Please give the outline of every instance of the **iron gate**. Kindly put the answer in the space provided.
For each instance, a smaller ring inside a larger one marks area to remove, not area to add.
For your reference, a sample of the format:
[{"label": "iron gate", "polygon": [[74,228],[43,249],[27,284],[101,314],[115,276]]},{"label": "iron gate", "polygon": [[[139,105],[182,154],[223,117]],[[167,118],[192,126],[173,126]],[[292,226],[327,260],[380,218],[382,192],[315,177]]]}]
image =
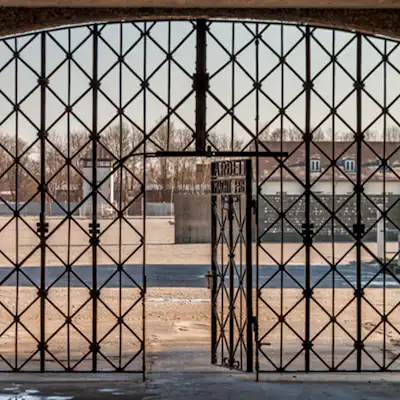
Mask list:
[{"label": "iron gate", "polygon": [[215,162],[211,164],[212,182],[212,261],[212,290],[211,294],[212,304],[212,363],[249,372],[253,372],[253,311],[252,296],[253,292],[252,255],[252,175],[251,160],[240,160]]},{"label": "iron gate", "polygon": [[[146,155],[159,151],[200,151],[211,145],[212,151],[254,152],[257,233],[255,247],[257,301],[255,324],[258,328],[255,364],[257,371],[399,370],[400,322],[397,317],[400,282],[393,265],[400,254],[397,242],[400,169],[400,114],[400,52],[397,40],[321,28],[268,22],[199,20],[195,21],[157,21],[89,24],[2,38],[0,42],[0,282],[0,369],[6,371],[145,371],[145,304],[146,184],[152,168],[144,168]],[[257,158],[268,150],[288,153],[288,157]],[[232,347],[228,365],[233,366]]]}]

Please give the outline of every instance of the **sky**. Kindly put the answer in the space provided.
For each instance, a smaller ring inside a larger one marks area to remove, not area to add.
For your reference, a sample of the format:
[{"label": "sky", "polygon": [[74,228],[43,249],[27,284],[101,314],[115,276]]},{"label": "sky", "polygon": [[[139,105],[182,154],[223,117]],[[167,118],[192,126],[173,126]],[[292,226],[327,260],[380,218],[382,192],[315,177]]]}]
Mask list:
[{"label": "sky", "polygon": [[[306,72],[305,41],[302,37],[305,27],[258,24],[262,39],[258,47],[251,41],[257,28],[255,23],[242,24],[238,23],[212,22],[207,35],[207,66],[210,77],[210,93],[207,97],[207,128],[218,134],[233,134],[246,142],[257,132],[256,116],[259,115],[258,132],[267,124],[269,129],[297,127],[304,130],[306,115],[305,93],[292,102],[302,91]],[[121,119],[149,132],[159,120],[167,114],[167,104],[173,107],[192,91],[191,75],[195,72],[196,34],[190,21],[167,22],[147,23],[147,28],[152,27],[148,37],[140,38],[140,31],[144,29],[144,23],[134,25],[130,23],[99,25],[101,32],[98,50],[98,72],[101,83],[98,101],[98,131],[105,130],[117,113],[117,108],[123,108],[126,116]],[[50,79],[46,97],[46,129],[64,135],[69,131],[92,129],[92,95],[89,85],[93,67],[93,43],[89,27],[76,27],[69,29],[56,30],[46,34],[46,76]],[[313,92],[310,107],[311,126],[316,127],[326,119],[321,128],[326,131],[347,132],[356,128],[356,96],[354,92],[342,105],[341,101],[352,91],[357,68],[357,44],[354,33],[312,28],[313,34],[310,47],[311,73],[315,89],[327,104]],[[40,88],[36,88],[21,104],[19,112],[7,117],[14,107],[9,102],[21,101],[36,85],[41,69],[41,35],[29,35],[17,39],[9,38],[0,41],[0,130],[14,136],[18,130],[18,136],[29,142],[35,139],[41,116]],[[400,49],[395,41],[378,38],[362,38],[362,76],[365,81],[365,88],[376,103],[365,92],[362,97],[362,125],[365,130],[391,102],[400,95]],[[174,115],[171,119],[177,128],[195,128],[195,101],[193,93],[178,109],[180,118]],[[250,95],[233,109],[238,122],[228,115],[221,119],[225,112],[214,96],[228,108],[251,91]],[[400,101],[396,101],[389,109],[391,116],[400,120]],[[184,37],[188,37],[173,54],[173,61],[165,60],[169,45],[170,34],[170,49],[175,49]],[[149,87],[145,96],[140,91],[140,80],[148,77]],[[370,129],[383,132],[384,120],[382,116]],[[262,83],[258,98],[253,87],[257,74]],[[74,115],[59,117],[65,110],[65,105],[73,105]],[[334,51],[338,61],[321,72],[328,63]],[[78,65],[66,58],[69,46]],[[337,116],[327,118],[331,107],[337,107]],[[231,52],[236,53],[237,63],[229,63]],[[277,107],[285,109],[286,116],[279,118]],[[19,51],[19,60],[12,59],[12,49]],[[389,115],[386,120],[387,126],[396,125]],[[388,63],[382,63],[382,54],[388,54]],[[279,64],[279,59],[283,54],[286,64]],[[118,62],[118,55],[123,55],[124,64]],[[371,70],[378,65],[377,70],[370,75]]]}]

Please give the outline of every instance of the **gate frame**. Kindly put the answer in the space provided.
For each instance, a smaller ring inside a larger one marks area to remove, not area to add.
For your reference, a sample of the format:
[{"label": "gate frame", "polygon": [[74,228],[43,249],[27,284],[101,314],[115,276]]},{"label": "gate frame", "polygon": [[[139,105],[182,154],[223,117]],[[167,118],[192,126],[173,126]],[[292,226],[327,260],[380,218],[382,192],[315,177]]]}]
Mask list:
[{"label": "gate frame", "polygon": [[[246,189],[245,193],[238,194],[246,200],[245,211],[245,233],[246,237],[245,246],[246,299],[246,372],[253,372],[253,325],[255,318],[253,315],[253,279],[252,250],[253,240],[252,236],[253,216],[252,185],[252,159],[236,160],[234,161],[243,162],[245,167],[245,175]],[[211,363],[216,365],[218,346],[217,329],[218,325],[217,318],[217,275],[218,271],[217,250],[220,244],[217,240],[217,226],[218,222],[216,216],[219,208],[217,204],[217,200],[218,196],[224,196],[228,197],[229,211],[228,209],[229,216],[226,221],[229,226],[229,247],[231,252],[235,244],[233,238],[233,194],[228,195],[211,193],[211,268],[212,279],[211,302]],[[232,368],[233,352],[235,346],[233,334],[234,334],[234,304],[231,304],[235,298],[234,278],[235,274],[231,253],[230,258],[227,262],[227,272],[229,270],[229,299],[231,303],[229,307],[229,367]],[[222,161],[216,161],[211,164],[211,170],[213,170],[213,165]]]}]

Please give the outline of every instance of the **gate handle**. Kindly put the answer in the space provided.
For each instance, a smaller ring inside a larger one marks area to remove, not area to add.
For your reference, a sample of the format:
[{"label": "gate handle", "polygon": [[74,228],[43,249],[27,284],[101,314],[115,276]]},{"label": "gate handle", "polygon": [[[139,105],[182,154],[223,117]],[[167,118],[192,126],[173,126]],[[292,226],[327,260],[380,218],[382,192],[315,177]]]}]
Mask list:
[{"label": "gate handle", "polygon": [[213,279],[213,273],[212,275],[211,271],[207,271],[209,272],[204,276],[207,281],[207,287],[208,289],[212,289]]}]

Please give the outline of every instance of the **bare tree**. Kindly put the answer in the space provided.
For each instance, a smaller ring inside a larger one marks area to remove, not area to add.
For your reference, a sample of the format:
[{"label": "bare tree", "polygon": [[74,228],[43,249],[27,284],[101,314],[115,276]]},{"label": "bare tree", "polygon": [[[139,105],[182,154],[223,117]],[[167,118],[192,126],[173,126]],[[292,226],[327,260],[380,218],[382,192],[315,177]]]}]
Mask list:
[{"label": "bare tree", "polygon": [[315,141],[325,141],[329,138],[328,137],[323,130],[320,127],[316,129],[312,132],[312,140]]},{"label": "bare tree", "polygon": [[[3,132],[0,132],[0,191],[9,192],[9,197],[14,201],[26,201],[31,199],[37,191],[37,182],[34,180],[39,178],[38,164],[33,155],[33,149],[28,149],[28,144],[20,138],[13,137]],[[17,194],[17,187],[18,189],[18,197]]]},{"label": "bare tree", "polygon": [[127,123],[122,122],[111,126],[103,133],[100,142],[103,147],[108,153],[113,164],[126,157],[128,157],[124,163],[114,174],[114,180],[118,194],[116,200],[123,207],[131,201],[141,189],[141,183],[144,166],[143,155],[143,145],[141,145],[143,138],[143,134],[135,127]]},{"label": "bare tree", "polygon": [[336,134],[336,140],[347,142],[355,141],[354,140],[354,133],[352,132],[341,132]]},{"label": "bare tree", "polygon": [[302,140],[302,133],[297,128],[293,127],[287,128],[276,128],[271,131],[267,129],[260,134],[260,140],[265,142],[272,141],[270,142],[289,141],[298,141]]},{"label": "bare tree", "polygon": [[386,141],[391,142],[399,142],[400,140],[400,127],[396,125],[390,125],[386,130]]}]

